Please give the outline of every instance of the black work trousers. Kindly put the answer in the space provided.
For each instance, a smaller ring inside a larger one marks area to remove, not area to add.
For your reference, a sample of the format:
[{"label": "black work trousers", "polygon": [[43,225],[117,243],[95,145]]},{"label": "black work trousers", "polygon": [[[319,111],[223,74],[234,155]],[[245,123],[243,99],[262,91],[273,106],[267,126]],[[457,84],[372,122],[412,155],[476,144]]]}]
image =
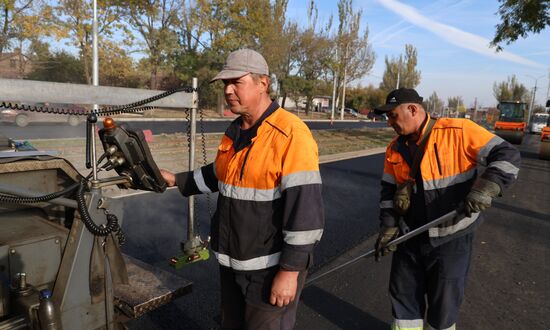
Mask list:
[{"label": "black work trousers", "polygon": [[429,327],[436,329],[446,329],[452,327],[456,322],[460,306],[463,300],[472,251],[473,232],[436,247],[430,245],[427,236],[414,238],[399,245],[393,256],[390,278],[390,295],[394,320],[394,329],[405,328],[416,328],[423,329],[425,316]]},{"label": "black work trousers", "polygon": [[272,306],[269,301],[273,279],[279,269],[278,266],[263,270],[244,272],[238,272],[226,267],[220,266],[221,294],[221,329],[293,329],[296,318],[296,312],[300,295],[303,288],[307,273],[307,271],[300,272],[298,279],[298,286],[295,300],[285,307]]}]

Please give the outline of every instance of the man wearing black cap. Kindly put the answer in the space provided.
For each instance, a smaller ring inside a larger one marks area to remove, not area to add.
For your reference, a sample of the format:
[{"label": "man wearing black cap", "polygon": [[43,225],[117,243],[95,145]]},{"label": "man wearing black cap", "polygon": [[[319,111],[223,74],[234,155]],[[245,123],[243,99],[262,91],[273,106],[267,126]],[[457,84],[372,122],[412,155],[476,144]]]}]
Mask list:
[{"label": "man wearing black cap", "polygon": [[[426,113],[422,105],[422,97],[413,89],[400,88],[389,93],[385,104],[374,110],[379,114],[385,113],[388,117],[388,124],[399,134],[390,144],[386,150],[380,202],[380,233],[375,246],[376,260],[394,250],[392,261],[389,289],[394,319],[392,329],[454,329],[460,305],[463,299],[472,250],[473,230],[482,222],[481,211],[491,206],[491,201],[516,179],[519,169],[520,156],[518,150],[502,139],[469,120],[452,118],[435,119]],[[456,209],[461,210],[462,216],[440,225],[397,246],[387,246],[389,242],[405,231],[417,228]],[[485,171],[478,176],[477,165],[485,166]]]},{"label": "man wearing black cap", "polygon": [[174,174],[161,169],[164,178],[170,187],[176,185],[184,196],[202,193],[219,192],[216,211],[211,222],[211,247],[220,265],[221,297],[221,329],[290,329],[294,326],[299,297],[309,268],[313,260],[312,253],[323,232],[324,216],[317,146],[308,128],[299,118],[280,107],[269,95],[269,67],[262,55],[251,49],[241,49],[229,54],[223,69],[211,82],[223,80],[225,98],[232,112],[240,116],[230,124],[221,140],[215,162],[194,171]]}]

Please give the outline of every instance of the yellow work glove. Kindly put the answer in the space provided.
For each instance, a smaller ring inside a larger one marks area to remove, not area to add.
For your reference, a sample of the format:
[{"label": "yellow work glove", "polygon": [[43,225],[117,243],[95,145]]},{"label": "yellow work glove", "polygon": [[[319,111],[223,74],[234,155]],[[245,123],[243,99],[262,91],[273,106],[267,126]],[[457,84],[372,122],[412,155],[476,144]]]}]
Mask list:
[{"label": "yellow work glove", "polygon": [[394,209],[399,215],[405,215],[410,206],[410,199],[412,191],[412,187],[415,181],[408,181],[398,186],[394,195],[393,201]]},{"label": "yellow work glove", "polygon": [[492,199],[500,195],[501,190],[499,185],[491,181],[482,178],[478,178],[475,182],[465,200],[464,212],[466,216],[471,217],[472,213],[477,213],[482,211],[491,206]]},{"label": "yellow work glove", "polygon": [[396,250],[396,245],[386,246],[388,242],[394,240],[399,234],[399,227],[382,227],[379,234],[378,238],[375,244],[375,261],[379,261],[381,256],[385,256],[387,254]]}]

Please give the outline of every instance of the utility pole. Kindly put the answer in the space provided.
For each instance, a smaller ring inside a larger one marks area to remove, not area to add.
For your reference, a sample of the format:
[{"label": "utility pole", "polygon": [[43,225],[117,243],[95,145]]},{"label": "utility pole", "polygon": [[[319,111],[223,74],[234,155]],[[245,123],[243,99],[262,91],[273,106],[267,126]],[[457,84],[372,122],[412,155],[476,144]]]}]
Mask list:
[{"label": "utility pole", "polygon": [[534,102],[536,94],[537,85],[537,81],[535,81],[535,85],[533,89],[532,96],[528,113],[527,123],[527,127],[529,127],[530,121],[531,116],[534,104]]},{"label": "utility pole", "polygon": [[341,115],[340,113],[341,117],[340,119],[342,120],[344,119],[345,107],[345,98],[346,88],[347,68],[347,61],[349,48],[348,46],[350,45],[347,45],[346,48],[346,52],[344,60],[344,67],[343,86],[342,96]]},{"label": "utility pole", "polygon": [[546,98],[545,102],[548,103],[550,100],[550,69],[549,67],[548,78],[548,84]]},{"label": "utility pole", "polygon": [[402,55],[400,55],[399,62],[397,70],[397,76],[396,89],[399,89],[400,83],[400,71],[402,63]]},{"label": "utility pole", "polygon": [[536,94],[538,78],[539,79],[545,76],[543,75],[542,75],[538,77],[534,77],[530,75],[527,75],[535,80],[535,84],[533,89],[532,96],[529,109],[528,111],[527,126],[528,127],[529,127],[531,118],[531,116],[534,105]]},{"label": "utility pole", "polygon": [[[94,0],[93,3],[93,69],[92,67],[93,75],[93,86],[98,86],[99,82],[98,75],[98,31],[97,8],[97,0]],[[97,110],[98,105],[94,103],[94,109]]]},{"label": "utility pole", "polygon": [[[333,82],[333,89],[332,98],[331,117],[331,125],[333,121],[335,113],[336,97],[336,93],[337,75],[337,70],[335,69],[333,75],[334,73]],[[338,58],[338,49],[336,46],[335,57],[337,61]]]},{"label": "utility pole", "polygon": [[473,116],[472,121],[476,122],[477,114],[477,97],[475,97],[474,106],[474,112]]}]

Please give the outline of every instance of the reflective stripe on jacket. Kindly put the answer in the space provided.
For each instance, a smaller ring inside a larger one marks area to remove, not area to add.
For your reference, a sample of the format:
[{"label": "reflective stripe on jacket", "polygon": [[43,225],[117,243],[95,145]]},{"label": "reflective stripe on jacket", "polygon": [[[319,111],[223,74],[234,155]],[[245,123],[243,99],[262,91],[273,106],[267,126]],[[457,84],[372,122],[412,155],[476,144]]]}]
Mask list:
[{"label": "reflective stripe on jacket", "polygon": [[[469,192],[472,185],[477,176],[477,165],[486,167],[482,177],[500,185],[501,190],[511,184],[517,177],[519,169],[520,158],[519,151],[504,140],[471,121],[466,119],[443,118],[437,120],[426,144],[425,153],[420,166],[418,178],[422,180],[421,184],[417,182],[417,190],[423,192],[424,208],[421,213],[427,218],[422,220],[424,224],[457,208]],[[410,166],[412,157],[407,154],[408,150],[400,144],[405,140],[397,136],[390,144],[386,151],[380,203],[380,219],[383,226],[396,226],[398,218],[393,209],[393,196],[398,185],[404,182],[409,178]],[[450,239],[460,233],[465,233],[471,231],[480,214],[474,214],[454,223],[445,223],[429,230],[429,236],[433,244],[439,244]],[[408,214],[409,219],[415,215]]]},{"label": "reflective stripe on jacket", "polygon": [[187,180],[188,174],[178,174],[177,179],[180,190],[184,195],[219,191],[217,209],[212,219],[211,228],[211,246],[220,264],[240,271],[257,270],[279,265],[288,270],[304,270],[311,265],[314,246],[322,236],[324,224],[324,210],[321,193],[321,178],[319,170],[317,145],[306,125],[297,117],[281,108],[274,102],[266,118],[262,120],[257,129],[257,133],[246,147],[236,151],[234,146],[236,126],[241,122],[234,121],[224,135],[219,146],[215,162],[194,171],[191,180]]}]

